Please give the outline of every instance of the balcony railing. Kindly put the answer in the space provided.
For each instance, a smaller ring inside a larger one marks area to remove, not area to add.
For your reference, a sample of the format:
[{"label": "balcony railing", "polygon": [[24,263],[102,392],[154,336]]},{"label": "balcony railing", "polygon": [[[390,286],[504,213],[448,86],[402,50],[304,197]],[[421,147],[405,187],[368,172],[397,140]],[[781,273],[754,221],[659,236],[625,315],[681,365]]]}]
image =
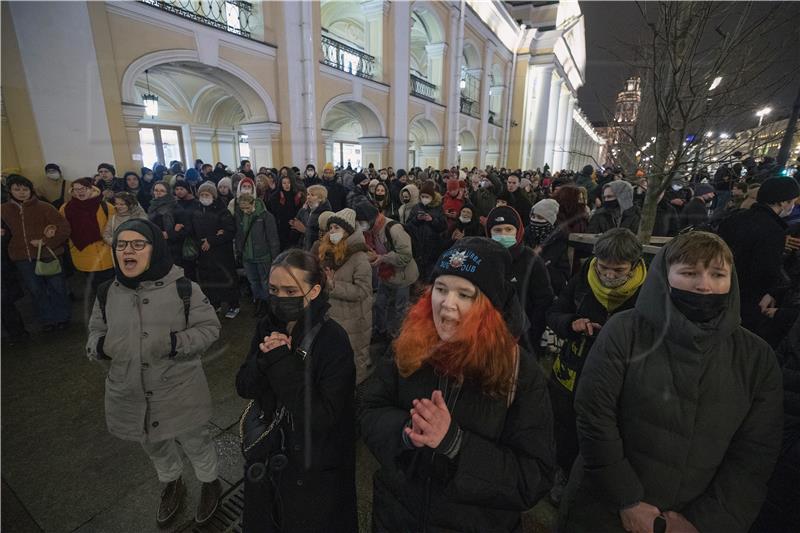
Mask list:
[{"label": "balcony railing", "polygon": [[357,49],[340,42],[327,36],[321,36],[322,56],[322,63],[337,69],[364,78],[373,79],[375,71],[375,57]]},{"label": "balcony railing", "polygon": [[410,75],[411,89],[411,94],[430,101],[436,101],[437,95],[437,86],[413,74]]},{"label": "balcony railing", "polygon": [[236,0],[138,0],[143,3],[196,22],[247,38],[251,38],[251,20],[253,13],[252,3],[248,1]]},{"label": "balcony railing", "polygon": [[476,118],[480,118],[479,103],[476,101],[466,97],[462,95],[460,99],[460,112],[469,115]]}]

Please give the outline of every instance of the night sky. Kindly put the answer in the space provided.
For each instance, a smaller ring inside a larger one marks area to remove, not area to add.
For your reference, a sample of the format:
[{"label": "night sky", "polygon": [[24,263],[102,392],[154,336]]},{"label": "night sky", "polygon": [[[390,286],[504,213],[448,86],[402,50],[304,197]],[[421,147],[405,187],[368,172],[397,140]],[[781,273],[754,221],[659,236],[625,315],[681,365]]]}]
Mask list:
[{"label": "night sky", "polygon": [[[622,89],[624,82],[632,73],[629,66],[624,64],[617,56],[625,56],[629,47],[626,43],[637,41],[647,30],[636,5],[632,2],[600,1],[581,1],[580,6],[585,18],[587,63],[585,85],[578,90],[579,104],[592,122],[605,122],[610,118],[606,109],[613,111],[617,93]],[[763,35],[763,38],[776,42],[773,48],[780,57],[781,71],[794,73],[790,80],[767,102],[757,102],[753,105],[769,105],[774,109],[771,118],[788,117],[800,83],[800,2],[786,2],[783,20],[788,22],[779,35]],[[772,2],[760,2],[755,4],[754,11],[770,8]]]}]

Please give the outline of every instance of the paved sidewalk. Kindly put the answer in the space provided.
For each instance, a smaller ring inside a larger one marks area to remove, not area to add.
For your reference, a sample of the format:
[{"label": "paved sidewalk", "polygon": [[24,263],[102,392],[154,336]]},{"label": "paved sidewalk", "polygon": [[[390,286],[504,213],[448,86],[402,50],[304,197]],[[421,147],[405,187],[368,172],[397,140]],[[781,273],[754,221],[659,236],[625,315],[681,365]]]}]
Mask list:
[{"label": "paved sidewalk", "polygon": [[[199,485],[187,460],[184,472],[188,493],[183,509],[170,528],[163,530],[156,527],[155,514],[160,494],[160,486],[153,467],[139,444],[120,440],[107,433],[104,416],[104,370],[100,365],[88,361],[84,355],[85,325],[77,320],[67,332],[33,333],[28,343],[2,348],[2,525],[2,533],[69,532],[91,533],[186,531],[193,529],[193,516],[199,496]],[[235,375],[247,351],[256,321],[252,317],[252,305],[244,304],[240,316],[233,320],[222,319],[221,337],[206,357],[204,365],[214,404],[214,414],[210,426],[221,457],[220,472],[225,492],[236,490],[242,478],[242,460],[238,444],[238,418],[245,404],[236,394],[234,383]],[[357,465],[357,487],[361,531],[368,531],[371,502],[371,477],[377,463],[363,445],[359,443]],[[552,508],[541,504],[526,519],[526,531],[547,532],[542,525],[552,523]],[[21,301],[19,306],[29,325],[28,305]],[[82,303],[76,303],[74,315],[80,319]]]}]

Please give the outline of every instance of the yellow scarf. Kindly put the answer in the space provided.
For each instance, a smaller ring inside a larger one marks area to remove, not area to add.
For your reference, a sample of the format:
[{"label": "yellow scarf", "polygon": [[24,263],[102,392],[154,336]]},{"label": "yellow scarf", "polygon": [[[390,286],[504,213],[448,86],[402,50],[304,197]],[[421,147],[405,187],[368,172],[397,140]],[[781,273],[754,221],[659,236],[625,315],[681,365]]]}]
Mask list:
[{"label": "yellow scarf", "polygon": [[601,282],[596,270],[597,258],[592,258],[589,268],[588,277],[588,283],[596,299],[610,312],[612,312],[632,296],[644,282],[647,271],[642,259],[633,270],[628,281],[620,287],[614,288],[607,288]]}]

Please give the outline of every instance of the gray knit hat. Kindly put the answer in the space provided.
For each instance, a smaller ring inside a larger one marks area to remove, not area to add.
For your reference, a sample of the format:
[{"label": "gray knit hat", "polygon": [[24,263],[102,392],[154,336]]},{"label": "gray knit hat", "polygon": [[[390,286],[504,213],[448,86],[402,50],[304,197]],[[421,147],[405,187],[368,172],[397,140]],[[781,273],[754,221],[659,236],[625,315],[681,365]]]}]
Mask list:
[{"label": "gray knit hat", "polygon": [[197,194],[199,195],[204,192],[211,194],[216,200],[218,193],[216,185],[210,181],[206,181],[199,186]]},{"label": "gray knit hat", "polygon": [[329,229],[331,224],[336,224],[341,227],[350,234],[355,233],[356,213],[353,209],[345,208],[328,217],[327,225]]}]

